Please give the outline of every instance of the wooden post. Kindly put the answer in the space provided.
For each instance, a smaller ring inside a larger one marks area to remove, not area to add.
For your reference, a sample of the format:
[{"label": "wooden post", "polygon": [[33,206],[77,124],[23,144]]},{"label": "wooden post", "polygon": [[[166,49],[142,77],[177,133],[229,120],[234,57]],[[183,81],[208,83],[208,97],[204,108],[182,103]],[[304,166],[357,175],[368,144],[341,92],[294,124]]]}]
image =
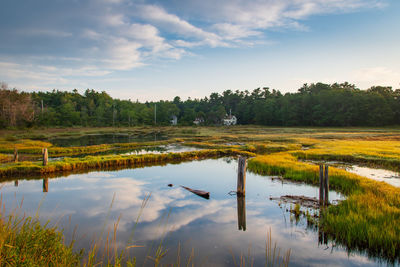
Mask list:
[{"label": "wooden post", "polygon": [[246,195],[245,194],[246,173],[246,158],[241,156],[239,156],[238,163],[238,170],[237,189],[237,195],[242,196]]},{"label": "wooden post", "polygon": [[46,179],[43,179],[43,192],[48,192],[48,178],[44,178]]},{"label": "wooden post", "polygon": [[238,229],[241,230],[245,231],[246,229],[246,211],[245,200],[245,196],[241,196],[237,195],[237,204],[238,222]]},{"label": "wooden post", "polygon": [[48,150],[49,149],[45,148],[43,150],[43,166],[46,166],[48,162]]},{"label": "wooden post", "polygon": [[14,186],[17,187],[18,187],[19,183],[19,181],[17,180],[14,181]]},{"label": "wooden post", "polygon": [[18,162],[18,152],[17,148],[14,148],[14,157],[13,161],[16,162]]},{"label": "wooden post", "polygon": [[325,165],[324,183],[324,194],[325,192],[324,199],[324,205],[328,206],[329,204],[329,173],[328,165]]},{"label": "wooden post", "polygon": [[318,244],[321,244],[322,246],[323,242],[323,233],[319,225],[318,230]]},{"label": "wooden post", "polygon": [[319,204],[322,206],[324,202],[324,190],[323,183],[324,179],[323,174],[324,176],[323,171],[323,165],[320,165],[319,168]]}]

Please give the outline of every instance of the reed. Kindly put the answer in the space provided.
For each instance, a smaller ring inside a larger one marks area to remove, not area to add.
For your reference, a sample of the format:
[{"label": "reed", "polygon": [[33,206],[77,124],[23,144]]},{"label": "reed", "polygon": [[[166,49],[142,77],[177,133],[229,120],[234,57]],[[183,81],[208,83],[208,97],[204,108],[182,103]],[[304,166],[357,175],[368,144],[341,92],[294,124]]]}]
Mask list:
[{"label": "reed", "polygon": [[[321,221],[321,227],[323,231],[327,232],[332,239],[343,244],[350,250],[366,250],[370,256],[381,256],[392,261],[400,261],[400,189],[383,182],[379,182],[347,172],[343,170],[330,167],[330,188],[346,194],[347,199],[335,206],[331,206],[322,212]],[[285,153],[278,153],[268,156],[259,156],[249,160],[248,169],[257,173],[273,175],[280,175],[287,179],[318,185],[318,166],[303,162],[298,162],[295,156]]]},{"label": "reed", "polygon": [[301,159],[335,161],[341,161],[355,163],[360,163],[392,169],[396,170],[400,170],[400,141],[392,140],[319,140],[315,140],[312,149],[301,151],[297,151],[293,154]]},{"label": "reed", "polygon": [[[29,217],[19,214],[17,208],[6,217],[4,207],[0,213],[0,266],[78,266],[80,262],[81,254],[73,252],[73,243],[68,245],[64,244],[64,240],[62,232],[55,227],[49,227],[47,222],[43,227],[36,218]],[[1,200],[0,205],[3,206]]]},{"label": "reed", "polygon": [[11,141],[0,141],[0,153],[13,153],[16,147],[20,153],[24,154],[37,155],[41,155],[43,148],[48,148],[50,156],[54,157],[69,156],[87,154],[91,154],[110,151],[114,152],[131,150],[134,149],[139,149],[151,147],[155,147],[168,144],[181,142],[184,140],[176,138],[165,141],[142,142],[122,143],[106,144],[86,146],[68,147],[60,147],[54,146],[50,143],[46,142],[29,140],[24,139],[22,140],[10,142]]},{"label": "reed", "polygon": [[[100,235],[93,239],[90,249],[86,252],[82,249],[76,252],[75,242],[73,238],[70,244],[65,244],[62,230],[58,229],[57,226],[51,226],[49,221],[42,226],[38,219],[39,215],[40,203],[35,217],[21,215],[21,209],[23,201],[7,216],[4,207],[0,213],[0,266],[81,266],[85,267],[104,266],[136,266],[137,258],[132,255],[132,249],[145,246],[134,245],[133,239],[136,227],[139,222],[142,213],[148,202],[150,194],[145,196],[135,222],[130,238],[124,247],[119,248],[119,243],[117,239],[117,233],[121,215],[111,227],[105,228],[109,223],[109,215],[113,205],[115,197],[115,194],[107,213]],[[277,247],[277,243],[272,241],[271,228],[267,234],[265,256],[265,266],[288,266],[290,257],[290,250],[284,251]],[[164,226],[162,232],[162,236],[158,244],[153,252],[153,244],[149,246],[147,255],[143,256],[144,264],[148,258],[154,266],[163,266],[162,261],[168,250],[163,244],[168,231],[166,227],[170,214],[165,217],[165,221],[161,218],[160,227]],[[175,264],[169,264],[166,266],[194,266],[194,248],[188,256],[185,263],[182,262],[181,247],[179,242]],[[245,257],[240,254],[240,266],[249,266],[246,262]],[[252,267],[254,261],[248,261]],[[235,255],[232,254],[236,265]],[[0,206],[3,206],[1,199],[0,200]],[[250,248],[248,258],[250,260]]]},{"label": "reed", "polygon": [[10,155],[0,154],[0,163],[8,162],[12,160],[12,156]]},{"label": "reed", "polygon": [[[329,128],[281,128],[254,126],[237,126],[235,127],[196,127],[196,131],[189,127],[160,127],[108,128],[50,129],[46,137],[65,135],[82,135],[95,132],[100,133],[120,132],[129,133],[147,133],[156,131],[165,133],[174,138],[166,141],[103,145],[83,147],[61,148],[53,146],[49,143],[15,138],[16,135],[28,138],[44,134],[42,130],[25,133],[15,133],[7,131],[0,131],[4,138],[0,142],[0,153],[12,153],[16,146],[21,154],[40,154],[43,147],[48,147],[51,156],[69,156],[149,147],[176,142],[181,142],[185,145],[201,147],[206,150],[178,153],[119,156],[112,155],[90,156],[79,158],[66,158],[57,162],[50,162],[48,166],[43,167],[39,162],[30,162],[8,163],[0,165],[0,177],[4,179],[21,175],[28,177],[35,176],[50,176],[60,172],[85,171],[96,169],[139,167],[218,157],[237,155],[256,156],[248,161],[248,169],[257,173],[279,175],[286,179],[318,185],[318,166],[305,162],[298,161],[298,159],[335,160],[379,166],[390,169],[399,170],[400,162],[399,129]],[[336,206],[332,206],[321,212],[321,229],[327,232],[332,239],[348,247],[349,250],[365,250],[372,256],[381,256],[393,260],[398,260],[400,253],[400,202],[399,189],[381,182],[377,182],[336,168],[330,168],[330,188],[347,195],[347,199]],[[8,156],[0,154],[0,161]]]},{"label": "reed", "polygon": [[23,153],[32,154],[40,154],[42,149],[43,148],[47,148],[52,146],[52,144],[47,142],[32,140],[26,139],[14,140],[10,141],[3,139],[4,140],[0,140],[0,153],[12,153],[14,152],[14,148],[17,148],[19,152]]},{"label": "reed", "polygon": [[255,154],[235,149],[215,149],[213,150],[205,150],[177,153],[154,154],[134,155],[115,155],[93,156],[89,156],[82,158],[65,158],[59,161],[49,162],[48,165],[44,166],[39,162],[30,162],[28,161],[8,164],[0,167],[0,177],[8,177],[20,175],[30,175],[45,174],[78,170],[82,170],[97,169],[113,167],[130,167],[141,166],[144,164],[178,162],[194,160],[205,158],[211,158],[238,155],[254,156]]}]

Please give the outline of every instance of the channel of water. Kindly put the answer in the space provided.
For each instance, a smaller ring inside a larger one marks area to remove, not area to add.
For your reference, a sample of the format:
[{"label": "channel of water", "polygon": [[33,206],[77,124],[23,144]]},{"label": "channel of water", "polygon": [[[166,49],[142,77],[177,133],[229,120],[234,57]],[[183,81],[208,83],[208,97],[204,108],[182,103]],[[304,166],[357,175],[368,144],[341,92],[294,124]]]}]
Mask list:
[{"label": "channel of water", "polygon": [[[127,245],[143,246],[129,249],[130,254],[136,256],[140,267],[150,250],[150,256],[160,243],[168,250],[162,263],[174,263],[180,246],[181,263],[185,263],[193,249],[195,266],[234,266],[233,256],[238,263],[240,255],[249,256],[254,262],[254,266],[265,266],[265,247],[267,232],[271,231],[273,239],[282,250],[291,249],[290,266],[375,266],[379,263],[386,265],[378,259],[371,259],[363,253],[349,253],[341,246],[331,242],[321,243],[316,230],[307,226],[306,218],[296,219],[289,211],[290,205],[271,200],[270,197],[278,197],[284,195],[302,195],[310,197],[318,197],[318,188],[300,183],[293,183],[247,172],[246,196],[243,200],[227,193],[236,189],[237,171],[237,160],[230,158],[223,158],[189,162],[185,163],[114,171],[98,171],[51,179],[31,180],[22,180],[2,183],[0,191],[8,212],[24,198],[21,211],[33,216],[39,207],[40,220],[44,222],[49,220],[63,228],[68,242],[77,224],[76,247],[89,248],[94,237],[99,237],[105,227],[111,227],[120,218],[117,234],[118,245],[121,249]],[[204,199],[184,189],[181,185],[210,192],[210,199]],[[150,198],[135,229],[135,224],[143,199],[150,194]],[[329,200],[340,200],[344,197],[331,190]],[[146,265],[151,265],[151,260],[147,259]],[[131,240],[133,228],[135,231]]]}]

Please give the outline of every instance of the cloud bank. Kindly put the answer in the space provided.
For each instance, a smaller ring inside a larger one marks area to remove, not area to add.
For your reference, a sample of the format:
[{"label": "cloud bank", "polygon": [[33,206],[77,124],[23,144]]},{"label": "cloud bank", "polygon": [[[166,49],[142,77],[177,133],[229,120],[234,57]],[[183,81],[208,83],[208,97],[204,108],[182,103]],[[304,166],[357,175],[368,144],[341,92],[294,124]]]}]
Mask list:
[{"label": "cloud bank", "polygon": [[[203,0],[175,1],[173,6],[166,1],[140,1],[120,0],[52,1],[48,0],[36,1],[22,0],[17,3],[7,0],[1,3],[0,32],[3,40],[0,46],[0,80],[19,80],[20,84],[38,86],[38,89],[53,85],[70,85],[84,78],[106,76],[114,72],[127,71],[161,61],[179,60],[183,57],[196,54],[199,49],[210,49],[224,47],[236,48],[257,46],[271,42],[268,35],[269,31],[289,30],[294,31],[312,30],[307,24],[307,19],[314,15],[356,12],[368,9],[385,7],[385,1],[379,0],[226,0],[217,1]],[[9,14],[17,14],[14,18]]]}]

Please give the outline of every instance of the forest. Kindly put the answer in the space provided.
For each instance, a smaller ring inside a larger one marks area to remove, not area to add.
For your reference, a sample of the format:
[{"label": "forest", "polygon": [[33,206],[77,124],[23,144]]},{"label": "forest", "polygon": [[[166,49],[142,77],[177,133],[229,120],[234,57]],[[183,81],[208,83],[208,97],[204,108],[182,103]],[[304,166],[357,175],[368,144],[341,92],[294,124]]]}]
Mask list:
[{"label": "forest", "polygon": [[352,84],[346,82],[329,84],[321,83],[304,84],[297,92],[283,94],[278,90],[265,87],[255,89],[251,92],[247,90],[227,90],[220,93],[213,93],[207,98],[182,100],[178,95],[171,101],[146,102],[142,103],[137,101],[114,99],[107,93],[88,89],[81,95],[76,89],[71,92],[55,90],[48,92],[24,92],[8,88],[7,84],[1,82],[0,93],[0,127],[7,128],[81,126],[93,127],[102,126],[117,126],[170,125],[172,116],[177,116],[179,125],[193,125],[195,119],[199,119],[204,125],[221,125],[224,117],[230,112],[237,117],[237,123],[244,125],[248,124],[272,126],[387,126],[400,124],[400,89],[394,90],[390,87],[382,86],[375,86],[363,91]]}]

